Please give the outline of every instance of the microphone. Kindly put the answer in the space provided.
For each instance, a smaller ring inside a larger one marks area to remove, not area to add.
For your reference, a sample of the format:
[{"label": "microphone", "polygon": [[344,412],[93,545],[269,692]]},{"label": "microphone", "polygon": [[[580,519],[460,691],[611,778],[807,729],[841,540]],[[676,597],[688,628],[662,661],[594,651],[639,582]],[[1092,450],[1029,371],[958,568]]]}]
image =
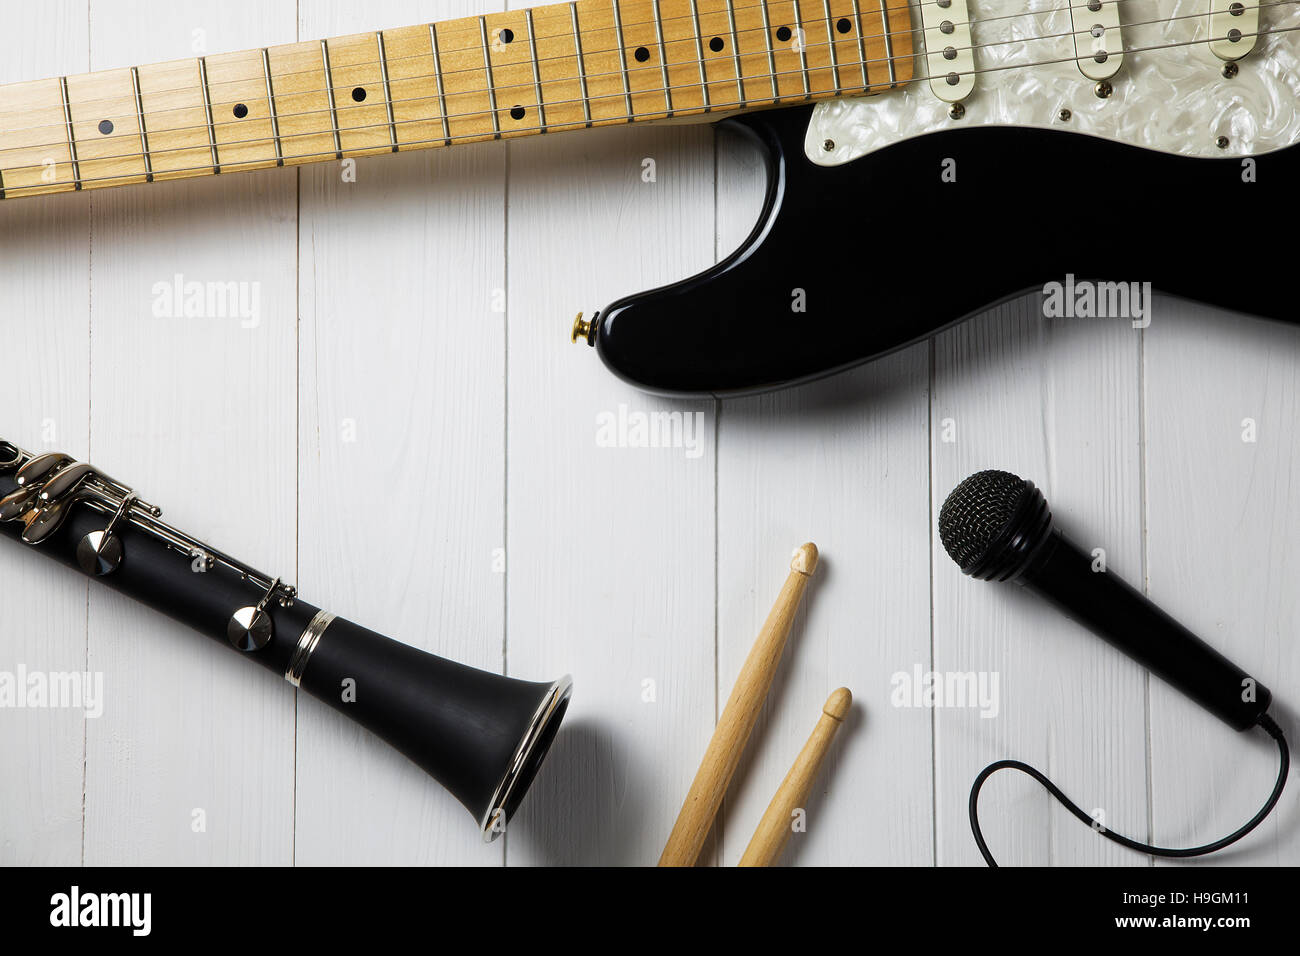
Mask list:
[{"label": "microphone", "polygon": [[1041,491],[1032,482],[1003,471],[989,470],[969,476],[952,491],[939,512],[939,531],[944,548],[965,574],[983,580],[1014,582],[1038,594],[1239,731],[1255,726],[1272,701],[1271,691],[1183,626],[1130,585],[1110,572],[1093,570],[1093,557],[1053,527],[1052,514]]},{"label": "microphone", "polygon": [[968,800],[968,818],[977,847],[988,866],[998,866],[983,837],[978,818],[978,796],[985,781],[998,770],[1009,769],[1030,775],[1073,815],[1112,843],[1163,858],[1190,858],[1214,852],[1239,841],[1267,817],[1280,798],[1289,772],[1289,751],[1282,730],[1267,712],[1273,696],[1269,690],[1114,574],[1094,570],[1092,557],[1054,528],[1046,498],[1032,482],[1003,471],[989,470],[969,476],[952,491],[939,511],[939,531],[944,548],[964,573],[978,579],[1014,582],[1040,595],[1239,731],[1258,725],[1273,738],[1279,749],[1279,772],[1272,792],[1257,814],[1230,835],[1203,845],[1184,848],[1161,847],[1131,839],[1102,827],[1036,768],[1017,760],[999,760],[985,767],[975,779]]}]

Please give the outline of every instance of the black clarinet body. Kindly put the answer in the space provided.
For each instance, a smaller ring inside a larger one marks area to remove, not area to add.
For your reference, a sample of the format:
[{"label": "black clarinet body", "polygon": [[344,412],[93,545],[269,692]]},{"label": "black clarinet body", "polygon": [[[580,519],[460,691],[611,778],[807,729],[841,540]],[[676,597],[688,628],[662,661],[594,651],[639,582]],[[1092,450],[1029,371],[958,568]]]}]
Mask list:
[{"label": "black clarinet body", "polygon": [[139,499],[131,489],[91,467],[60,454],[33,455],[0,440],[0,533],[157,611],[268,668],[380,736],[438,780],[472,813],[486,842],[498,837],[522,800],[554,738],[568,704],[572,683],[568,677],[549,683],[526,682],[455,663],[381,635],[298,599],[296,590],[163,523],[159,509]]}]

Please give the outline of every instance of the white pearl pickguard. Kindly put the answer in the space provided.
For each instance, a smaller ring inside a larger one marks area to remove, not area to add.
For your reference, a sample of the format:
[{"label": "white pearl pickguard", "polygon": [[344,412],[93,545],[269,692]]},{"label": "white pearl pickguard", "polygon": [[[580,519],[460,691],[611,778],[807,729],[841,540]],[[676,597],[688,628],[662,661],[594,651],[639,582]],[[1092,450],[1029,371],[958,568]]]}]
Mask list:
[{"label": "white pearl pickguard", "polygon": [[[1210,0],[1117,0],[1126,53],[1109,98],[1100,98],[1077,64],[1069,5],[1083,0],[969,0],[976,71],[973,92],[963,101],[964,115],[956,120],[930,87],[918,31],[914,78],[905,88],[876,95],[821,102],[813,111],[804,147],[809,160],[828,167],[848,162],[890,144],[922,134],[974,125],[1036,127],[1069,130],[1164,152],[1203,157],[1260,155],[1300,141],[1300,28],[1300,2],[1264,3],[1259,10],[1259,34],[1253,51],[1237,62],[1240,71],[1234,79],[1222,76],[1224,62],[1210,49]],[[1000,69],[1016,63],[1063,60],[1019,69]],[[1167,44],[1189,44],[1168,49],[1142,50]],[[919,15],[913,6],[913,26],[919,26]]]}]

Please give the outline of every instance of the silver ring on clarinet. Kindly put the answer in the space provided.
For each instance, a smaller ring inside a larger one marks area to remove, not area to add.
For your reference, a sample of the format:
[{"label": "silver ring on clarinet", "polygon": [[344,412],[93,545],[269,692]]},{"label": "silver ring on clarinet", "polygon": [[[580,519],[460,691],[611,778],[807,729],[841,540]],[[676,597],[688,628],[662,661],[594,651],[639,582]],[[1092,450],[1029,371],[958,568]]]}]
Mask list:
[{"label": "silver ring on clarinet", "polygon": [[317,612],[299,638],[285,673],[285,679],[295,687],[299,687],[307,665],[324,632],[336,618],[334,614],[322,610]]}]

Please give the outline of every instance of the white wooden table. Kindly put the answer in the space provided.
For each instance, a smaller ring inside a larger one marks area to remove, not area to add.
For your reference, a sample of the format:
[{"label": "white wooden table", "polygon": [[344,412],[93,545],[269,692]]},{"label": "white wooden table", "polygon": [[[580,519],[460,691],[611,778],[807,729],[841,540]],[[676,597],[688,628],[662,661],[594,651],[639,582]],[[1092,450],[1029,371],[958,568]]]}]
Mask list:
[{"label": "white wooden table", "polygon": [[[974,469],[1003,466],[1039,482],[1063,525],[1207,639],[1273,686],[1280,721],[1294,740],[1300,691],[1300,434],[1300,332],[1161,298],[1149,330],[1103,320],[1044,320],[1036,297],[1013,303],[852,373],[782,394],[720,403],[663,401],[630,390],[566,337],[574,313],[698,271],[739,244],[758,211],[761,170],[743,145],[706,127],[610,130],[360,161],[354,184],[334,164],[0,205],[1,435],[33,450],[67,450],[134,484],[178,525],[298,584],[304,596],[380,631],[448,657],[535,680],[573,673],[576,696],[547,767],[507,837],[485,848],[464,810],[413,766],[341,717],[222,648],[10,545],[0,548],[0,669],[103,672],[105,711],[0,709],[0,863],[190,863],[649,864],[656,859],[735,674],[800,542],[816,540],[824,560],[707,858],[733,865],[831,688],[848,684],[857,700],[786,863],[972,864],[978,861],[964,811],[970,781],[984,763],[1006,755],[1032,762],[1120,833],[1177,846],[1219,837],[1250,817],[1271,786],[1276,755],[1263,735],[1238,736],[1098,640],[1019,593],[962,578],[940,547],[933,520],[950,487]],[[489,10],[478,0],[182,0],[4,3],[0,81],[8,82],[388,27]],[[1027,779],[1000,774],[985,788],[985,831],[1003,863],[1147,864],[1093,835]],[[891,705],[891,676],[914,669],[999,674],[999,713]],[[703,413],[699,449],[602,447],[597,424],[618,410]],[[158,316],[156,285],[176,279],[256,286],[259,318]],[[1300,864],[1300,787],[1292,786],[1272,818],[1220,862]]]}]

